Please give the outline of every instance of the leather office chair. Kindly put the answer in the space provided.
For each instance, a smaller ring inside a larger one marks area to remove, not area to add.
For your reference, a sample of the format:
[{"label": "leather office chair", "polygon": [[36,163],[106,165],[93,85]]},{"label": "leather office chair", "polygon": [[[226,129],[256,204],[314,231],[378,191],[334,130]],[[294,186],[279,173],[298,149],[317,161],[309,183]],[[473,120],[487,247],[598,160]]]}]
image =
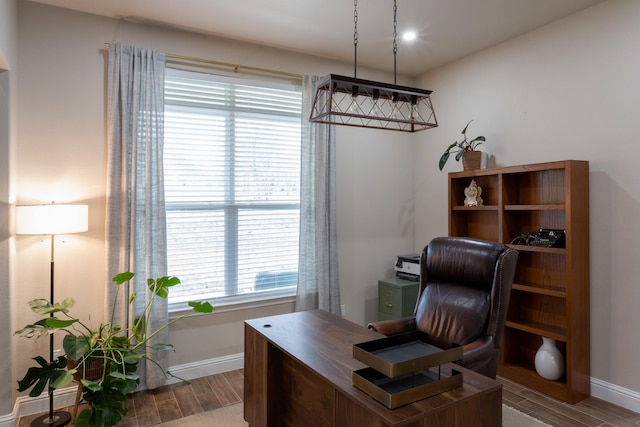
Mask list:
[{"label": "leather office chair", "polygon": [[496,375],[505,321],[518,255],[517,251],[499,243],[469,238],[451,237],[439,237],[432,240],[422,253],[420,260],[420,288],[414,316],[408,318],[371,322],[367,327],[386,336],[418,330],[428,333],[430,343],[445,350],[456,344],[463,346],[462,366],[492,378]]}]

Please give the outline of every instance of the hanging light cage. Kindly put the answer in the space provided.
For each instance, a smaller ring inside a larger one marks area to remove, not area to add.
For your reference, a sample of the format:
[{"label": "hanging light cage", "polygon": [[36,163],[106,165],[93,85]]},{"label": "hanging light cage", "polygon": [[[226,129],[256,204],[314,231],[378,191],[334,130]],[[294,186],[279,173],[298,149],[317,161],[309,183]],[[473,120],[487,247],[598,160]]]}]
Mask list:
[{"label": "hanging light cage", "polygon": [[432,91],[405,87],[397,85],[397,0],[393,1],[393,42],[394,84],[381,83],[357,78],[358,15],[357,10],[358,0],[354,0],[354,78],[331,74],[318,83],[309,120],[311,122],[385,129],[409,132],[420,131],[438,126],[430,97]]},{"label": "hanging light cage", "polygon": [[384,129],[409,132],[415,132],[438,126],[430,97],[431,91],[331,74],[318,83],[309,120],[311,122]]}]

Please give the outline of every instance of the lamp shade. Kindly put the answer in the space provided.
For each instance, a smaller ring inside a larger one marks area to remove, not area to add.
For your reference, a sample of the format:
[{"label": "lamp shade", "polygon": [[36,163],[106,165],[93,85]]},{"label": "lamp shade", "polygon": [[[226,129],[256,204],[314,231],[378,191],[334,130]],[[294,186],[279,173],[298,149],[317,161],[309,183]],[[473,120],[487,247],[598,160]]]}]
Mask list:
[{"label": "lamp shade", "polygon": [[75,204],[50,204],[46,205],[16,206],[16,234],[35,235],[48,235],[67,234],[84,232],[88,230],[88,206]]}]

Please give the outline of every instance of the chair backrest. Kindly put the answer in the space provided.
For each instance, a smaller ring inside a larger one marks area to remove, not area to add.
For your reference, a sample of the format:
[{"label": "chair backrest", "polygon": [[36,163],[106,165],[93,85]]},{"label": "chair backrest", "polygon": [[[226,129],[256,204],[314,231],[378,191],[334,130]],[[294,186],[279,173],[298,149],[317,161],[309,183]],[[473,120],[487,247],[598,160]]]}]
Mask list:
[{"label": "chair backrest", "polygon": [[484,335],[492,335],[496,349],[501,345],[504,324],[518,252],[502,244],[477,239],[456,237],[439,237],[432,240],[422,251],[420,263],[421,270],[420,289],[415,311],[416,323],[417,328],[429,334],[431,343],[442,348],[450,348],[453,344],[464,345],[474,341]]}]

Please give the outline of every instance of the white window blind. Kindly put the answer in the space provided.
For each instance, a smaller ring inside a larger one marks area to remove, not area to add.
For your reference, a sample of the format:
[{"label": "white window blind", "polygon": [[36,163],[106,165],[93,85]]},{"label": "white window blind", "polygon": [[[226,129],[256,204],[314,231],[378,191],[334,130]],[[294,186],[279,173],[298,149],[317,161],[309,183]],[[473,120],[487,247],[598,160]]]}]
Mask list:
[{"label": "white window blind", "polygon": [[170,303],[178,303],[195,298],[206,299],[266,293],[273,289],[297,285],[300,184],[301,96],[300,87],[168,69],[165,82],[165,139],[164,156],[169,274],[179,277],[183,284],[170,292]]}]

